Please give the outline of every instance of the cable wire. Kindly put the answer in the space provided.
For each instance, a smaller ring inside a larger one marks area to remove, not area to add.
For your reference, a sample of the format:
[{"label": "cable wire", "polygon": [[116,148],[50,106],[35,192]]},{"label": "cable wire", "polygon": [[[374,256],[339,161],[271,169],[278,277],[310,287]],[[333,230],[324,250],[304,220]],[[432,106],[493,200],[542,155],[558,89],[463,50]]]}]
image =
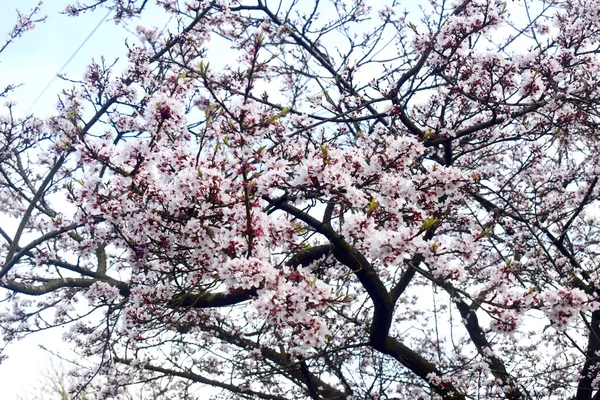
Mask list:
[{"label": "cable wire", "polygon": [[88,35],[75,51],[60,69],[53,77],[50,81],[27,109],[24,114],[27,114],[50,87],[56,79],[69,64],[74,58],[82,48],[89,40],[101,25],[108,17],[113,10],[109,10],[106,14],[101,20]]}]

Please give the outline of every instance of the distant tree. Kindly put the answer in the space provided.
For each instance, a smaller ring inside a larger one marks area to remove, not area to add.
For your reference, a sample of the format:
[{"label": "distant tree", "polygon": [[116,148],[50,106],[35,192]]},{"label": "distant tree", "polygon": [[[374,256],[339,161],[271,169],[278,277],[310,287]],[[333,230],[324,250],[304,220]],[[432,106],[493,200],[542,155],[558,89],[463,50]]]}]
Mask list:
[{"label": "distant tree", "polygon": [[[31,386],[31,387],[25,394],[18,395],[17,400],[100,400],[101,398],[97,394],[91,393],[87,393],[83,390],[73,396],[72,386],[76,385],[72,378],[66,373],[62,364],[53,364],[48,369],[42,372],[43,378]],[[135,397],[130,395],[129,392],[122,392],[120,398],[127,399],[134,399]]]},{"label": "distant tree", "polygon": [[[63,367],[52,363],[51,367],[44,371],[40,371],[43,377],[32,385],[25,393],[18,395],[17,400],[70,400],[72,397],[69,389],[70,385],[70,380],[68,376],[64,371]],[[76,398],[78,400],[96,400],[98,397],[90,396],[84,393],[80,393]]]},{"label": "distant tree", "polygon": [[[141,381],[145,398],[181,398],[290,399],[600,399],[600,227],[598,207],[600,162],[600,3],[596,0],[494,0],[430,1],[417,13],[404,13],[403,2],[354,0],[230,0],[196,1],[158,0],[176,28],[137,27],[139,42],[129,44],[124,72],[103,61],[91,64],[80,81],[62,94],[54,117],[16,116],[10,103],[0,116],[0,280],[4,306],[0,324],[5,342],[57,326],[70,325],[68,339],[90,368],[77,368],[74,392],[86,386],[104,399],[123,397],[123,388]],[[121,24],[144,23],[147,0],[97,0],[66,7],[71,15],[107,6]]]}]

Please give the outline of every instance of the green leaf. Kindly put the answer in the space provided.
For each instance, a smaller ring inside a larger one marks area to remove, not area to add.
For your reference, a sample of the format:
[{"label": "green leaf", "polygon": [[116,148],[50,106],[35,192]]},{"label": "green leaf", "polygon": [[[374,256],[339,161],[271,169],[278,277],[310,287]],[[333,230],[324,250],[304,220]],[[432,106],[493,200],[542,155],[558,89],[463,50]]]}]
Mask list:
[{"label": "green leaf", "polygon": [[429,230],[433,228],[437,225],[439,221],[437,218],[433,217],[429,217],[423,221],[421,228],[424,230]]},{"label": "green leaf", "polygon": [[325,161],[328,157],[328,148],[325,146],[321,145],[319,146],[322,152],[322,156]]},{"label": "green leaf", "polygon": [[206,75],[209,69],[209,63],[204,64],[204,63],[202,60],[198,62],[198,69],[200,74],[202,75]]},{"label": "green leaf", "polygon": [[367,207],[367,213],[370,213],[376,209],[379,205],[378,201],[374,199],[372,199],[369,203]]}]

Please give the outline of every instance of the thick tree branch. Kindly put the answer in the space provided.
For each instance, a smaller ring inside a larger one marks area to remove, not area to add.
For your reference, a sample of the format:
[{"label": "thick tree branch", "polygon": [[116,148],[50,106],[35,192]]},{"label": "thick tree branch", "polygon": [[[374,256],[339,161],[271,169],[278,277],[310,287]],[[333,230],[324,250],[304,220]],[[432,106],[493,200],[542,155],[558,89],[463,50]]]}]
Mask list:
[{"label": "thick tree branch", "polygon": [[567,222],[562,229],[562,232],[558,238],[557,241],[558,244],[562,244],[567,234],[568,230],[578,215],[582,212],[584,207],[588,204],[591,199],[592,194],[595,187],[598,181],[598,177],[594,177],[591,182],[587,191],[584,197],[580,203],[577,208],[573,213],[571,217]]},{"label": "thick tree branch", "polygon": [[257,289],[251,289],[247,290],[235,290],[231,292],[209,293],[194,294],[190,293],[186,293],[176,296],[171,300],[169,301],[168,306],[174,308],[206,308],[230,306],[244,302],[256,297],[257,293]]},{"label": "thick tree branch", "polygon": [[[235,289],[229,292],[211,293],[183,293],[173,298],[168,304],[169,307],[176,308],[206,308],[232,306],[252,299],[256,297],[258,289],[254,288],[249,290]],[[286,264],[294,267],[302,265],[306,266],[331,252],[331,245],[319,245],[298,252],[289,259]]]},{"label": "thick tree branch", "polygon": [[126,298],[129,294],[129,287],[123,282],[107,276],[103,276],[102,278],[65,278],[45,279],[37,278],[40,280],[44,282],[44,283],[38,285],[19,282],[12,280],[5,281],[1,286],[19,293],[36,296],[47,294],[63,288],[87,288],[97,282],[105,282],[119,289],[120,294]]},{"label": "thick tree branch", "polygon": [[10,249],[6,258],[4,266],[0,270],[0,281],[10,271],[12,267],[16,265],[24,255],[39,245],[49,240],[57,237],[65,233],[73,230],[83,225],[83,223],[74,223],[57,230],[47,233],[32,241],[15,253],[17,249],[16,244],[20,235],[15,235],[11,246],[12,254]]},{"label": "thick tree branch", "polygon": [[494,376],[510,387],[510,388],[505,398],[512,400],[525,399],[530,397],[524,395],[515,382],[515,378],[507,372],[504,362],[494,354],[485,333],[479,323],[475,310],[467,305],[463,300],[458,297],[456,293],[449,293],[452,297],[456,306],[460,313],[466,329],[472,342],[475,346],[480,356],[489,363],[490,370]]},{"label": "thick tree branch", "polygon": [[409,348],[399,341],[391,337],[387,337],[383,348],[376,348],[380,351],[391,356],[430,385],[434,391],[444,399],[451,400],[457,400],[466,399],[466,397],[459,389],[455,388],[450,384],[444,385],[439,385],[431,381],[433,376],[441,377],[443,374],[435,366],[417,353]]},{"label": "thick tree branch", "polygon": [[[574,400],[587,400],[592,399],[593,392],[598,390],[594,387],[593,382],[598,375],[598,367],[600,364],[600,311],[593,311],[592,314],[591,321],[587,324],[588,328],[588,342],[585,361],[580,374],[580,380]],[[599,390],[593,398],[596,398],[600,392]]]},{"label": "thick tree branch", "polygon": [[333,253],[337,260],[351,269],[355,274],[368,293],[375,304],[376,308],[380,307],[388,311],[391,305],[387,290],[370,264],[363,255],[352,246],[340,235],[329,226],[288,203],[285,198],[273,199],[263,196],[263,199],[267,201],[272,207],[281,210],[306,223],[329,240],[333,247]]},{"label": "thick tree branch", "polygon": [[[4,266],[0,271],[0,279],[2,279],[8,272],[12,266],[11,261],[13,260],[22,235],[28,223],[37,204],[42,198],[46,189],[50,184],[66,159],[66,155],[62,155],[57,158],[53,166],[44,179],[31,200],[18,226],[11,244],[8,250]],[[16,258],[18,262],[19,257]]]},{"label": "thick tree branch", "polygon": [[332,245],[326,244],[328,245],[322,245],[314,246],[296,253],[285,263],[289,266],[307,266],[318,259],[322,258],[331,253],[332,249]]},{"label": "thick tree branch", "polygon": [[433,384],[426,375],[433,373],[439,376],[439,372],[433,365],[413,351],[388,335],[391,325],[393,313],[393,303],[385,287],[372,267],[360,252],[350,245],[337,233],[330,227],[289,204],[286,200],[263,197],[272,206],[285,212],[306,223],[318,232],[325,236],[333,244],[333,253],[337,260],[351,269],[365,288],[374,305],[373,316],[373,321],[370,328],[370,344],[377,350],[395,358],[417,375],[428,382],[436,392],[446,399],[462,399],[466,398],[460,392],[453,388],[448,388]]},{"label": "thick tree branch", "polygon": [[215,332],[220,339],[226,342],[247,350],[259,350],[264,357],[277,365],[288,379],[299,382],[307,388],[311,387],[315,389],[323,399],[334,400],[347,400],[348,394],[337,389],[315,375],[309,371],[301,371],[298,362],[293,361],[292,356],[282,350],[278,351],[260,344],[231,333],[227,331],[220,326],[210,325],[200,327],[204,330]]}]

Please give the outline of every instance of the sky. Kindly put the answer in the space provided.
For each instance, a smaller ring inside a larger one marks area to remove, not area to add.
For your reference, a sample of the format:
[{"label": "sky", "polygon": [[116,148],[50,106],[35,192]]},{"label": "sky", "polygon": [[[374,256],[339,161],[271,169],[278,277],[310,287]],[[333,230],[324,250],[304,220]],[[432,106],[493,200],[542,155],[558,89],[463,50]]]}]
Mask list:
[{"label": "sky", "polygon": [[[106,14],[106,9],[74,18],[59,14],[67,0],[45,0],[40,15],[47,15],[46,22],[38,24],[34,30],[26,33],[9,46],[0,56],[0,88],[10,83],[19,83],[24,84],[10,97],[17,100],[17,112],[22,113],[30,113],[47,115],[52,113],[57,99],[56,94],[68,84],[57,78],[33,106],[34,101],[75,52],[87,36]],[[122,53],[124,30],[114,24],[109,17],[83,46],[62,72],[74,78],[80,78],[87,64],[94,58],[98,59],[100,55],[116,57]],[[34,0],[2,0],[0,6],[0,34],[10,31],[16,20],[16,9],[26,13],[38,1]]]},{"label": "sky", "polygon": [[[35,104],[35,100],[52,80],[96,26],[101,22],[108,11],[104,9],[74,18],[59,14],[69,0],[45,0],[40,15],[47,15],[47,22],[38,24],[36,28],[17,39],[0,56],[0,89],[9,84],[23,84],[9,98],[17,103],[15,110],[17,115],[34,114],[41,116],[51,115],[57,102],[57,93],[71,84],[56,78]],[[0,399],[5,400],[15,400],[29,393],[33,394],[34,390],[44,378],[44,372],[52,369],[50,354],[39,347],[41,345],[49,349],[64,351],[64,345],[61,346],[61,331],[42,333],[11,346],[7,352],[9,359],[0,365]],[[99,27],[68,64],[62,72],[75,79],[81,78],[85,68],[93,58],[97,59],[102,55],[111,60],[123,54],[124,42],[127,33],[122,26],[116,26],[109,16]],[[36,4],[38,0],[0,0],[0,38],[4,38],[16,22],[16,9],[22,12],[27,12]],[[5,99],[0,99],[0,107],[5,108]]]},{"label": "sky", "polygon": [[[38,116],[48,116],[52,114],[57,100],[57,93],[72,84],[54,78],[59,71],[74,79],[79,79],[92,59],[98,59],[103,54],[109,62],[124,54],[125,47],[124,42],[128,34],[121,25],[115,25],[110,16],[105,21],[106,9],[74,18],[59,14],[69,0],[45,0],[40,15],[47,15],[47,21],[39,24],[33,31],[25,33],[23,37],[19,38],[0,55],[0,90],[9,84],[22,84],[9,99],[17,101],[16,110],[17,115],[34,114]],[[57,330],[37,335],[11,346],[7,352],[9,359],[0,365],[0,400],[17,400],[20,396],[35,395],[35,389],[45,380],[44,375],[53,368],[52,357],[41,346],[56,352],[68,352],[68,348],[61,342],[61,331]],[[16,8],[27,13],[39,0],[0,0],[0,38],[12,29],[16,21]],[[156,13],[150,16],[152,23],[161,27],[167,22],[163,14]],[[97,25],[98,28],[89,39],[85,40],[92,32]],[[0,98],[0,107],[4,108],[4,102]]]},{"label": "sky", "polygon": [[[53,78],[60,72],[73,79],[81,78],[86,67],[94,58],[98,59],[103,55],[109,62],[125,53],[125,38],[129,35],[121,25],[116,25],[110,16],[103,21],[107,12],[104,8],[89,14],[84,14],[76,18],[69,17],[59,14],[70,0],[45,0],[40,15],[47,15],[47,20],[11,44],[0,56],[0,89],[9,84],[23,84],[9,98],[16,101],[15,111],[18,116],[33,114],[40,117],[49,116],[53,114],[57,100],[57,95],[62,89],[70,87],[71,83]],[[11,346],[7,352],[9,359],[0,365],[0,400],[15,400],[35,395],[35,391],[45,379],[44,375],[51,369],[53,364],[51,355],[39,346],[68,355],[68,347],[61,343],[62,333],[58,330],[36,335]],[[11,30],[17,19],[16,10],[27,13],[39,0],[0,0],[0,38]],[[164,13],[160,13],[156,10],[150,10],[150,24],[163,27],[167,21]],[[5,108],[4,100],[0,98],[0,107]],[[92,36],[86,42],[86,38],[98,26]],[[146,25],[148,20],[146,15],[144,21]]]}]

